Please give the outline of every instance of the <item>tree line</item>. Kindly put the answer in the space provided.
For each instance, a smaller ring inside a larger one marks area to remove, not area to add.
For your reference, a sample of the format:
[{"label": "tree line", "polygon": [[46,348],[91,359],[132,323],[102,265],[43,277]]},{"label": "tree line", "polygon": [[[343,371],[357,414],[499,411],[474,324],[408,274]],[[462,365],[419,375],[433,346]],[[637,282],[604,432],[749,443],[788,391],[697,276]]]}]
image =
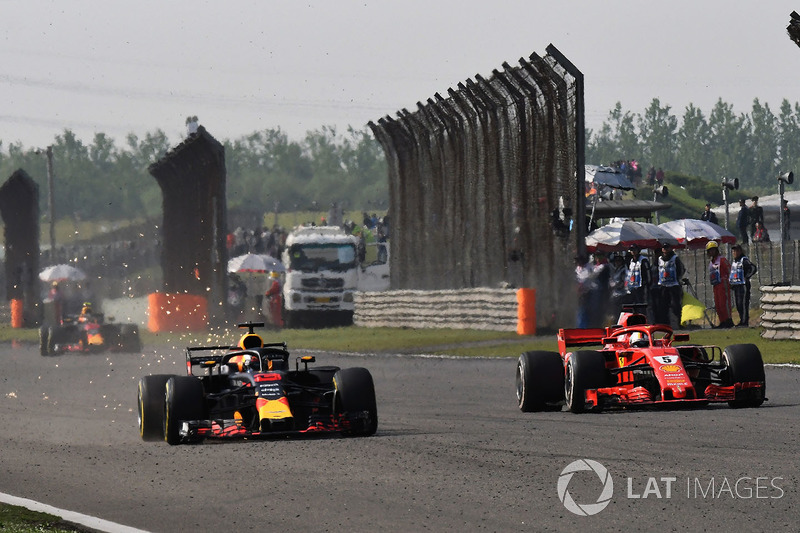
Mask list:
[{"label": "tree line", "polygon": [[[744,188],[758,192],[773,192],[778,173],[800,169],[800,105],[783,100],[778,115],[756,98],[749,113],[736,113],[731,104],[718,100],[708,116],[690,103],[680,118],[656,97],[642,114],[624,110],[618,102],[598,131],[587,130],[586,163],[607,164],[613,161],[637,159],[644,170],[652,166],[713,181],[739,178]],[[318,130],[309,131],[301,141],[290,140],[280,128],[258,131],[234,140],[224,140],[229,208],[270,212],[291,212],[301,210],[325,210],[332,201],[347,210],[374,211],[388,208],[387,165],[383,151],[368,129],[357,130],[351,127],[341,134],[335,127],[324,126]],[[57,218],[96,219],[126,219],[157,215],[161,208],[161,192],[146,169],[175,145],[159,129],[141,138],[130,133],[121,144],[103,133],[97,133],[88,145],[77,138],[71,130],[64,130],[52,143]],[[21,168],[40,184],[41,213],[46,213],[47,191],[46,159],[41,151],[15,143],[5,144],[0,140],[0,176],[3,181]]]},{"label": "tree line", "polygon": [[[342,135],[333,127],[323,127],[318,130],[308,132],[302,141],[292,141],[280,128],[254,132],[238,139],[221,141],[225,147],[228,205],[231,210],[290,212],[300,210],[325,210],[332,201],[346,209],[367,211],[384,210],[388,207],[387,169],[383,150],[369,131],[350,128]],[[70,130],[64,130],[52,143],[56,218],[69,217],[82,220],[117,220],[159,215],[161,208],[161,193],[157,183],[146,169],[176,145],[159,129],[140,138],[130,133],[121,144],[103,133],[96,133],[90,143],[84,143]],[[47,161],[43,151],[16,143],[5,145],[0,141],[0,178],[3,182],[20,168],[39,184],[41,213],[47,213]]]},{"label": "tree line", "polygon": [[750,113],[736,113],[732,105],[719,99],[708,116],[692,104],[686,106],[680,121],[669,105],[663,105],[656,97],[642,114],[624,111],[618,102],[598,131],[587,130],[586,162],[590,164],[606,164],[618,160],[638,160],[645,173],[650,166],[718,182],[724,177],[730,179],[739,178],[744,188],[759,192],[775,192],[777,174],[791,170],[800,170],[800,106],[783,99],[777,116],[768,106],[754,99]]}]

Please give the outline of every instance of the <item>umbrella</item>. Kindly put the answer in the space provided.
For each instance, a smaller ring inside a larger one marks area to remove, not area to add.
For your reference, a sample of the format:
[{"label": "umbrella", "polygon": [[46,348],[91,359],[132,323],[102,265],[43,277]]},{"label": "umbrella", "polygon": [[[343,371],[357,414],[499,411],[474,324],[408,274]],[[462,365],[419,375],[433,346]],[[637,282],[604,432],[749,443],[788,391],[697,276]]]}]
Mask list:
[{"label": "umbrella", "polygon": [[74,281],[79,281],[85,279],[86,275],[82,270],[67,264],[58,264],[46,268],[39,273],[39,277],[42,281],[49,282]]},{"label": "umbrella", "polygon": [[228,272],[233,273],[265,273],[274,271],[281,272],[285,270],[284,265],[276,259],[266,254],[255,254],[250,253],[235,257],[229,260],[228,265]]},{"label": "umbrella", "polygon": [[703,247],[710,241],[715,241],[728,244],[732,244],[736,242],[736,238],[734,234],[714,223],[696,219],[680,219],[661,224],[658,226],[673,236],[682,244],[690,248],[699,248]]},{"label": "umbrella", "polygon": [[589,251],[622,251],[635,244],[643,248],[656,248],[665,242],[678,247],[680,242],[673,236],[658,226],[649,223],[627,220],[618,222],[613,222],[597,229],[587,235],[585,242]]},{"label": "umbrella", "polygon": [[629,179],[622,173],[618,170],[611,167],[592,165],[585,165],[585,181],[593,183],[597,185],[603,185],[614,188],[629,190],[635,188]]}]

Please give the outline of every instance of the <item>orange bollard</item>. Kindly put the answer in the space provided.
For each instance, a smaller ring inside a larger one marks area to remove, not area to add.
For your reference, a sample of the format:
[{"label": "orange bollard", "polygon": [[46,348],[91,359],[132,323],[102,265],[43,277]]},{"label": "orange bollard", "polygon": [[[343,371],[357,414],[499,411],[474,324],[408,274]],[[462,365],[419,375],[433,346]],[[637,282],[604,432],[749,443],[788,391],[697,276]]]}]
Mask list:
[{"label": "orange bollard", "polygon": [[535,289],[526,288],[522,288],[517,290],[516,294],[518,307],[517,312],[518,319],[517,324],[517,333],[520,335],[536,335],[536,293]]},{"label": "orange bollard", "polygon": [[11,305],[11,328],[24,328],[23,301],[20,299],[12,299],[10,303]]}]

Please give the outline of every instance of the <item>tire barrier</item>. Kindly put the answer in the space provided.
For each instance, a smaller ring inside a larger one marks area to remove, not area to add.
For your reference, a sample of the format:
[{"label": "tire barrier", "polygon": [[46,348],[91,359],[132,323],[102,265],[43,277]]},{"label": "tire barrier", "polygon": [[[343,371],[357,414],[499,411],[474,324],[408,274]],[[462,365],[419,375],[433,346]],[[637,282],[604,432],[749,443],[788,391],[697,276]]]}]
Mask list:
[{"label": "tire barrier", "polygon": [[513,289],[476,288],[472,289],[442,290],[436,291],[404,290],[356,293],[355,302],[354,325],[361,327],[385,327],[473,329],[499,331],[517,331],[518,321],[517,291]]},{"label": "tire barrier", "polygon": [[764,329],[761,336],[766,339],[777,340],[800,340],[800,286],[772,286],[762,285],[760,289],[761,293],[761,304],[763,311],[761,318],[761,324]]},{"label": "tire barrier", "polygon": [[187,294],[153,293],[148,296],[148,329],[152,332],[199,331],[206,331],[208,327],[208,305],[205,297]]}]

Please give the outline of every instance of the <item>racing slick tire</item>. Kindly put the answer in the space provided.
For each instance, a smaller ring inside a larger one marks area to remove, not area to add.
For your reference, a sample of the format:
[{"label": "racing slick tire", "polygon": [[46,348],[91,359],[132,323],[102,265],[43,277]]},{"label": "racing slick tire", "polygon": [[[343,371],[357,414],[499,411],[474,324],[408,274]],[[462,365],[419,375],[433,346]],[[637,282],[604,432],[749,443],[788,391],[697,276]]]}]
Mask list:
[{"label": "racing slick tire", "polygon": [[164,422],[166,382],[173,376],[169,375],[149,375],[141,378],[139,382],[137,399],[138,409],[138,420],[140,437],[145,441],[164,441]]},{"label": "racing slick tire", "polygon": [[119,333],[119,338],[120,350],[124,352],[141,352],[141,343],[138,328],[135,324],[125,324],[120,326]]},{"label": "racing slick tire", "polygon": [[164,439],[171,445],[181,444],[183,441],[179,433],[182,421],[191,420],[201,420],[206,419],[204,405],[204,391],[202,383],[198,378],[191,376],[172,376],[166,381],[164,424]]},{"label": "racing slick tire", "polygon": [[603,353],[595,351],[575,351],[570,357],[566,366],[564,384],[564,391],[567,408],[574,413],[581,413],[586,410],[585,399],[585,391],[606,386],[609,380],[605,357]]},{"label": "racing slick tire", "polygon": [[723,352],[722,359],[727,368],[727,385],[733,385],[737,383],[752,382],[764,382],[764,387],[758,388],[743,389],[736,392],[736,399],[728,402],[730,407],[736,408],[757,407],[764,403],[766,386],[764,366],[762,355],[757,346],[753,344],[739,344],[726,347]]},{"label": "racing slick tire", "polygon": [[516,371],[516,392],[519,409],[524,412],[533,412],[554,409],[554,404],[559,404],[564,398],[564,366],[560,354],[556,352],[538,351],[523,352],[519,358]]},{"label": "racing slick tire", "polygon": [[48,327],[47,332],[47,351],[48,355],[56,355],[56,334],[58,330],[52,327]]},{"label": "racing slick tire", "polygon": [[49,329],[45,324],[39,328],[39,336],[40,356],[46,356],[50,354],[49,349],[48,343],[49,339]]},{"label": "racing slick tire", "polygon": [[[366,368],[355,367],[338,370],[333,376],[334,391],[333,412],[350,421],[350,426],[343,430],[342,434],[346,436],[367,436],[372,435],[377,431],[378,419],[374,383],[370,373]],[[360,414],[367,413],[367,418],[347,416],[356,413]]]}]

